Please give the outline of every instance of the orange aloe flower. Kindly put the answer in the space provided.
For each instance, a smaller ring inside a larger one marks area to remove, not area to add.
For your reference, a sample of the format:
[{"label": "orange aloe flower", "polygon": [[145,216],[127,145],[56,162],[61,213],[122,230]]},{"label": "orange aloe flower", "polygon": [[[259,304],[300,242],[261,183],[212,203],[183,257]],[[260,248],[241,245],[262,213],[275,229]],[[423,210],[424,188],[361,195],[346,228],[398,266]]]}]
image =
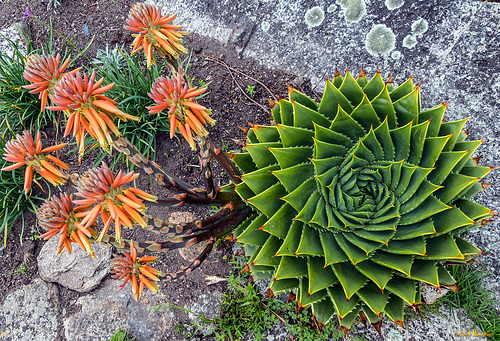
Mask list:
[{"label": "orange aloe flower", "polygon": [[66,183],[67,176],[61,171],[57,167],[67,170],[70,169],[66,164],[57,158],[51,155],[46,155],[43,153],[48,153],[62,149],[68,144],[64,143],[50,147],[44,148],[42,146],[40,130],[37,132],[36,143],[30,132],[24,131],[22,136],[17,134],[16,139],[7,142],[4,149],[5,153],[3,157],[6,161],[15,162],[15,164],[3,168],[2,171],[10,171],[25,165],[27,166],[25,173],[24,189],[26,194],[30,191],[33,179],[33,170],[51,183],[56,186]]},{"label": "orange aloe flower", "polygon": [[135,38],[132,47],[132,54],[144,49],[147,61],[148,69],[154,61],[153,48],[162,57],[171,56],[176,60],[180,54],[186,53],[187,49],[181,44],[181,37],[189,32],[178,31],[182,26],[168,24],[176,18],[175,14],[171,16],[167,15],[163,16],[159,7],[139,3],[132,5],[130,12],[124,28],[135,33],[131,35]]},{"label": "orange aloe flower", "polygon": [[163,77],[157,78],[153,84],[151,89],[151,93],[148,93],[149,97],[155,101],[157,105],[146,107],[151,115],[167,109],[170,121],[170,139],[174,136],[177,127],[183,136],[188,142],[192,149],[195,150],[196,146],[191,133],[201,136],[207,136],[208,132],[205,127],[207,124],[214,125],[215,121],[210,117],[211,111],[205,107],[193,101],[193,98],[202,94],[208,89],[206,88],[197,89],[197,87],[190,88],[179,74],[170,79]]},{"label": "orange aloe flower", "polygon": [[81,207],[73,208],[72,202],[73,196],[63,192],[60,197],[54,196],[46,200],[39,210],[37,216],[41,227],[48,231],[40,236],[47,240],[59,234],[59,242],[57,250],[57,254],[61,254],[65,248],[69,254],[72,252],[71,241],[78,244],[94,258],[96,257],[88,239],[96,236],[96,231],[91,227],[83,228],[80,222],[82,220],[74,216],[85,207]]},{"label": "orange aloe flower", "polygon": [[123,252],[124,256],[115,255],[115,258],[111,260],[111,267],[114,274],[112,278],[120,279],[125,278],[118,290],[122,290],[129,281],[132,283],[132,289],[136,301],[143,294],[144,285],[155,293],[158,292],[158,287],[155,281],[160,281],[161,271],[152,268],[149,264],[154,262],[158,257],[149,256],[137,258],[137,252],[133,245],[132,241],[130,244],[130,253],[126,252]]},{"label": "orange aloe flower", "polygon": [[[44,56],[35,54],[27,57],[23,77],[33,84],[21,86],[22,88],[31,89],[30,93],[34,94],[39,93],[39,97],[41,100],[41,112],[45,109],[48,99],[49,94],[53,94],[53,88],[57,83],[65,74],[63,72],[67,67],[70,61],[69,56],[60,66],[60,55],[55,56]],[[70,73],[77,72],[80,68],[70,71]]]},{"label": "orange aloe flower", "polygon": [[80,147],[80,155],[82,155],[84,150],[85,132],[88,131],[91,136],[98,141],[103,148],[107,148],[108,144],[113,146],[113,141],[110,132],[120,136],[119,132],[112,120],[115,116],[123,120],[129,119],[139,121],[137,117],[124,113],[116,107],[118,103],[102,94],[114,87],[114,83],[109,84],[101,87],[103,79],[95,81],[95,72],[93,72],[89,78],[87,74],[82,75],[79,71],[74,74],[67,74],[54,88],[54,94],[49,96],[55,105],[46,108],[50,110],[63,110],[68,117],[64,134],[66,136],[72,133]]},{"label": "orange aloe flower", "polygon": [[136,188],[130,187],[125,190],[122,186],[138,178],[139,174],[131,172],[125,174],[121,169],[115,178],[108,166],[103,162],[101,167],[87,171],[78,182],[77,187],[77,195],[84,198],[73,202],[82,206],[86,209],[95,204],[90,210],[79,212],[74,216],[82,219],[81,223],[85,228],[91,225],[100,213],[104,226],[97,241],[101,243],[113,220],[115,225],[115,233],[117,241],[121,243],[121,224],[131,229],[135,222],[143,227],[147,225],[140,213],[144,212],[146,208],[142,201],[157,201],[156,197]]}]

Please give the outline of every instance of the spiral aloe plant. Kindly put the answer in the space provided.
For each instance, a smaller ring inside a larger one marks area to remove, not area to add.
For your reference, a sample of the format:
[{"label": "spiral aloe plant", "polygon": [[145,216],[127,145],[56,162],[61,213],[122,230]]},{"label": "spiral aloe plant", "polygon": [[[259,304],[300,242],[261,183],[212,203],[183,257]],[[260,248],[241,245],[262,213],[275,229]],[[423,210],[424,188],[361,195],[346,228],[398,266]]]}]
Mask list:
[{"label": "spiral aloe plant", "polygon": [[272,279],[270,287],[273,294],[295,290],[299,307],[311,306],[317,320],[324,325],[336,314],[344,330],[349,329],[359,313],[363,321],[369,320],[378,331],[385,315],[402,327],[404,304],[417,310],[421,302],[421,283],[457,289],[454,279],[443,265],[469,262],[480,250],[459,236],[460,232],[484,224],[493,212],[469,199],[486,185],[477,182],[493,168],[478,166],[472,155],[483,141],[467,141],[467,132],[461,131],[467,119],[442,123],[447,102],[422,112],[419,84],[414,85],[412,77],[394,90],[391,79],[385,83],[378,71],[370,81],[362,71],[356,80],[348,70],[343,78],[337,71],[333,81],[328,81],[320,104],[295,89],[289,89],[289,100],[281,100],[272,107],[274,126],[254,126],[247,132],[247,141],[244,152],[233,155],[233,160],[244,174],[234,189],[257,213],[246,220],[235,232],[238,242],[243,243],[249,260],[249,267],[255,279]]}]

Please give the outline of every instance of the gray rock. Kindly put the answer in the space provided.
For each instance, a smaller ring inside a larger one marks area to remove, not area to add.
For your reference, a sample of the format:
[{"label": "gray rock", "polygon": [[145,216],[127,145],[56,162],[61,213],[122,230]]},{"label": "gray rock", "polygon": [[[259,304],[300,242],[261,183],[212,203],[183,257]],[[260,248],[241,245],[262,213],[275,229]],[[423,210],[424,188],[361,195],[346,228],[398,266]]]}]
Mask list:
[{"label": "gray rock", "polygon": [[446,295],[450,290],[450,289],[443,287],[439,289],[433,286],[425,284],[423,284],[421,294],[422,292],[422,300],[427,304],[431,304],[435,302],[438,299]]},{"label": "gray rock", "polygon": [[[463,310],[450,309],[448,306],[442,306],[435,315],[428,315],[405,321],[406,331],[391,321],[386,319],[382,327],[382,340],[399,341],[405,340],[412,341],[463,341],[467,340],[488,341],[487,337],[481,335],[481,331],[466,314]],[[347,340],[353,340],[352,336],[363,336],[368,340],[379,340],[380,338],[377,332],[368,324],[367,330],[359,323],[356,331]]]},{"label": "gray rock", "polygon": [[13,56],[14,49],[10,43],[6,39],[10,40],[11,42],[16,43],[16,41],[23,52],[26,48],[24,41],[19,31],[23,32],[24,35],[27,35],[28,28],[25,23],[21,22],[22,23],[15,24],[7,28],[0,30],[0,51],[1,51],[9,56]]},{"label": "gray rock", "polygon": [[160,308],[153,313],[153,307],[168,302],[162,294],[154,294],[146,288],[140,300],[135,301],[129,283],[122,291],[117,291],[121,281],[107,279],[99,289],[86,296],[79,297],[77,304],[81,306],[81,311],[64,320],[65,336],[68,341],[108,341],[118,328],[126,330],[139,341],[156,341],[165,340],[164,335],[173,328],[174,322],[170,310]]},{"label": "gray rock", "polygon": [[92,246],[96,256],[95,260],[76,244],[73,244],[73,251],[69,255],[65,250],[60,257],[56,253],[58,238],[52,238],[45,243],[37,259],[39,274],[42,279],[49,282],[56,282],[67,288],[81,292],[87,292],[95,289],[109,273],[110,269],[110,259],[112,251],[111,248],[104,245],[94,244]]},{"label": "gray rock", "polygon": [[0,309],[0,323],[1,339],[7,341],[39,341],[56,340],[57,336],[58,324],[57,318],[59,307],[58,291],[56,286],[51,284],[46,283],[40,279],[35,279],[28,285],[23,286],[7,296],[4,301]]}]

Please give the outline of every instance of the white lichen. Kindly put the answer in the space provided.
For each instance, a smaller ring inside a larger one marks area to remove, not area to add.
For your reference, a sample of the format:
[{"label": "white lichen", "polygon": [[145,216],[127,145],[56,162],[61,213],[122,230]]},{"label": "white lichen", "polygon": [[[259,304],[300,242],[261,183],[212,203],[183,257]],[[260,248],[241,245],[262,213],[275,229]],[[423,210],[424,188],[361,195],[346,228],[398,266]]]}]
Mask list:
[{"label": "white lichen", "polygon": [[396,40],[394,34],[391,29],[384,24],[378,24],[373,26],[367,35],[365,41],[365,46],[367,50],[371,55],[376,56],[387,55],[394,49]]},{"label": "white lichen", "polygon": [[336,0],[336,3],[341,6],[345,20],[349,23],[354,23],[359,22],[366,13],[366,5],[364,0]]},{"label": "white lichen", "polygon": [[331,4],[327,9],[328,14],[329,13],[333,13],[335,11],[336,7],[336,6],[335,4]]},{"label": "white lichen", "polygon": [[425,33],[428,29],[428,23],[426,19],[421,18],[412,23],[411,27],[413,35],[418,36],[419,36]]},{"label": "white lichen", "polygon": [[266,32],[269,30],[270,26],[270,24],[268,22],[264,21],[262,21],[261,25],[261,29]]},{"label": "white lichen", "polygon": [[385,0],[385,4],[388,9],[392,11],[400,7],[404,4],[404,0]]},{"label": "white lichen", "polygon": [[403,46],[409,49],[412,49],[417,43],[417,39],[415,36],[411,35],[407,35],[403,40]]},{"label": "white lichen", "polygon": [[401,56],[402,56],[400,51],[393,51],[391,54],[391,58],[396,59],[396,60],[401,58]]},{"label": "white lichen", "polygon": [[324,12],[322,8],[318,6],[316,6],[311,8],[306,12],[305,16],[305,20],[308,26],[312,28],[312,27],[316,27],[320,25],[324,20],[324,16],[325,18]]}]

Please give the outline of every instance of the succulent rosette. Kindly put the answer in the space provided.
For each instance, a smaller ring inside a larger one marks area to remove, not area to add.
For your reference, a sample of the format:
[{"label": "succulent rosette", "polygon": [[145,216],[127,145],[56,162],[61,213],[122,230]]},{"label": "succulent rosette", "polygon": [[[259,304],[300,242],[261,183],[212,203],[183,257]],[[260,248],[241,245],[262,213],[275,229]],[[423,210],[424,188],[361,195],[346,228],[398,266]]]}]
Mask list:
[{"label": "succulent rosette", "polygon": [[215,121],[210,117],[211,111],[205,107],[195,102],[194,98],[203,94],[208,88],[189,87],[179,73],[171,78],[160,77],[156,79],[152,86],[151,92],[147,95],[156,102],[156,105],[146,107],[150,114],[160,113],[164,110],[168,111],[170,126],[170,138],[174,137],[177,128],[183,136],[188,142],[192,149],[196,150],[196,145],[193,138],[193,134],[200,136],[207,136],[208,132],[205,127],[207,124],[214,125]]},{"label": "succulent rosette", "polygon": [[[58,53],[56,56],[46,56],[34,54],[27,57],[23,77],[33,84],[21,86],[26,89],[32,89],[28,92],[34,94],[38,93],[41,100],[41,112],[45,109],[48,100],[49,94],[53,94],[53,88],[61,78],[65,75],[64,70],[68,67],[70,60],[69,56],[60,66],[61,57]],[[80,68],[70,71],[70,73],[77,72]]]},{"label": "succulent rosette", "polygon": [[59,241],[57,249],[57,254],[61,254],[65,248],[69,254],[72,252],[72,247],[71,242],[77,243],[90,255],[95,258],[95,255],[88,238],[92,238],[96,236],[96,231],[90,226],[84,228],[81,224],[81,219],[76,217],[77,213],[87,207],[83,207],[73,208],[73,196],[62,192],[59,197],[55,195],[45,201],[38,211],[37,216],[40,226],[48,232],[41,235],[42,238],[49,239],[59,234]]},{"label": "succulent rosette", "polygon": [[7,142],[4,148],[5,153],[3,157],[6,161],[15,162],[15,164],[3,168],[2,171],[10,171],[26,165],[24,184],[25,194],[30,191],[33,180],[33,170],[55,186],[61,185],[66,182],[67,177],[58,167],[66,170],[70,168],[63,162],[54,156],[45,154],[62,149],[68,144],[64,143],[60,144],[54,146],[43,148],[42,144],[40,131],[37,131],[36,142],[30,132],[24,131],[22,135],[17,135],[15,139]]},{"label": "succulent rosette", "polygon": [[116,239],[120,244],[121,240],[121,226],[132,228],[135,223],[143,227],[148,226],[141,215],[146,209],[144,204],[144,200],[151,201],[156,201],[156,197],[134,187],[124,188],[124,185],[133,181],[140,175],[132,172],[126,173],[120,170],[115,177],[107,165],[103,162],[101,167],[89,170],[82,175],[77,184],[77,195],[85,199],[73,200],[76,205],[83,205],[87,210],[77,213],[75,217],[82,218],[81,223],[85,228],[92,225],[100,213],[104,226],[97,241],[101,243],[112,222],[114,222]]},{"label": "succulent rosette", "polygon": [[275,294],[295,290],[299,307],[310,307],[320,323],[327,323],[335,314],[344,330],[350,328],[357,316],[368,320],[378,329],[385,315],[403,327],[403,309],[406,304],[417,311],[421,302],[421,283],[457,289],[456,282],[443,265],[469,262],[480,250],[460,236],[461,232],[480,226],[493,212],[469,199],[484,188],[479,182],[492,168],[478,166],[472,155],[483,141],[469,141],[462,129],[467,120],[443,122],[443,115],[448,104],[444,103],[426,110],[421,110],[420,89],[411,78],[393,90],[392,81],[384,83],[379,72],[369,81],[363,71],[356,80],[348,70],[343,79],[338,72],[332,82],[328,81],[322,98],[319,104],[304,94],[290,88],[289,100],[282,99],[272,107],[273,126],[254,126],[248,132],[244,152],[234,155],[233,160],[244,173],[234,190],[257,212],[236,230],[236,240],[244,245],[254,279],[271,278],[270,288]]},{"label": "succulent rosette", "polygon": [[119,290],[123,289],[128,282],[131,282],[135,300],[139,299],[143,292],[145,286],[154,292],[158,292],[158,287],[155,281],[160,281],[161,271],[152,268],[149,264],[154,263],[157,258],[153,256],[137,257],[137,252],[132,243],[130,243],[130,253],[124,251],[122,256],[115,255],[115,256],[111,261],[111,267],[114,274],[112,277],[116,279],[124,279],[123,282],[119,288]]},{"label": "succulent rosette", "polygon": [[115,117],[124,120],[130,119],[135,121],[139,120],[137,117],[124,113],[116,107],[117,102],[102,94],[114,87],[114,83],[102,86],[103,79],[95,81],[95,71],[89,77],[86,73],[82,74],[79,71],[73,74],[69,74],[59,81],[53,89],[55,94],[49,96],[55,105],[46,108],[50,110],[61,110],[65,112],[68,117],[64,134],[66,136],[72,133],[80,147],[80,155],[82,155],[84,150],[85,132],[88,131],[91,136],[98,141],[100,145],[104,148],[114,144],[111,134],[120,135],[118,130],[113,121]]},{"label": "succulent rosette", "polygon": [[153,50],[160,54],[163,57],[170,56],[176,60],[180,54],[188,52],[187,50],[181,43],[181,37],[189,32],[178,31],[182,26],[169,24],[176,18],[176,15],[162,15],[159,7],[138,3],[132,6],[124,28],[133,32],[134,41],[132,45],[132,55],[144,48],[148,69],[154,61]]}]

